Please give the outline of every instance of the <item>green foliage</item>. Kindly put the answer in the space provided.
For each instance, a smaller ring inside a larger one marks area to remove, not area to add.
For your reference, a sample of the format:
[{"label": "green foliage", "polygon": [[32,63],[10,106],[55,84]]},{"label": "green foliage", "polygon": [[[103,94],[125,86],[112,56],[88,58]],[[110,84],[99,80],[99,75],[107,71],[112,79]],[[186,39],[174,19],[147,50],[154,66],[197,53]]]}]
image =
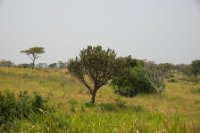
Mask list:
[{"label": "green foliage", "polygon": [[113,77],[115,75],[117,67],[116,60],[116,55],[115,51],[110,49],[104,50],[103,50],[101,46],[91,47],[93,46],[88,46],[88,48],[87,49],[83,49],[80,53],[80,58],[82,66],[84,69],[85,74],[87,74],[92,82],[97,86],[99,87],[107,83],[107,81]]},{"label": "green foliage", "polygon": [[45,99],[44,100],[42,96],[37,94],[38,93],[34,93],[31,103],[33,111],[36,112],[40,113],[39,112],[41,113],[41,109],[43,111],[49,110],[50,109],[47,104],[47,101]]},{"label": "green foliage", "polygon": [[[50,92],[48,103],[53,105],[52,110],[44,109],[37,109],[25,118],[21,119],[19,118],[15,118],[10,121],[8,121],[0,126],[0,132],[3,133],[23,133],[44,133],[87,132],[102,133],[106,132],[135,133],[159,133],[163,132],[176,133],[198,133],[200,128],[200,109],[199,111],[200,100],[199,93],[194,93],[190,92],[193,88],[195,89],[200,87],[199,83],[190,82],[189,80],[178,80],[184,76],[180,75],[175,75],[176,83],[166,82],[166,95],[160,99],[153,95],[139,95],[133,98],[124,98],[118,95],[119,99],[113,94],[108,85],[104,86],[97,96],[99,98],[97,104],[93,105],[94,104],[85,103],[89,97],[89,95],[85,93],[80,94],[79,90],[83,90],[83,85],[82,85],[70,76],[65,74],[66,70],[59,70],[47,69],[49,72],[42,70],[35,70],[33,74],[31,69],[15,68],[0,68],[0,91],[7,90],[17,93],[26,89],[27,88],[29,100],[33,100],[32,92],[36,91],[43,96],[48,96],[48,92]],[[76,99],[75,112],[71,112],[71,106],[70,99]],[[67,83],[63,88],[61,83]],[[125,102],[125,107],[121,107],[121,103],[123,106],[123,102]],[[20,99],[17,94],[16,100]],[[4,96],[6,93],[2,93]],[[64,93],[66,97],[63,97]],[[175,113],[176,111],[181,113]]]},{"label": "green foliage", "polygon": [[28,119],[32,113],[40,113],[40,110],[49,110],[49,109],[46,103],[42,97],[36,94],[32,95],[34,96],[29,96],[26,92],[22,92],[18,95],[17,99],[12,93],[7,92],[5,93],[0,93],[0,125],[11,122],[16,119]]},{"label": "green foliage", "polygon": [[69,72],[79,80],[84,83],[85,82],[84,75],[84,70],[82,65],[80,59],[78,59],[77,56],[75,60],[71,59],[70,59],[68,63],[68,67],[67,67]]},{"label": "green foliage", "polygon": [[34,47],[30,48],[26,50],[22,50],[21,53],[26,53],[28,55],[33,55],[37,57],[38,54],[40,54],[44,53],[44,48],[42,47]]},{"label": "green foliage", "polygon": [[[80,57],[76,57],[76,59],[73,59],[69,60],[68,65],[68,69],[71,74],[77,78],[80,82],[84,84],[89,91],[92,96],[91,101],[91,103],[95,103],[96,92],[104,85],[116,74],[116,70],[118,69],[118,63],[117,65],[116,55],[115,51],[110,49],[104,50],[103,50],[101,46],[91,47],[93,46],[88,46],[87,49],[83,49],[80,53]],[[85,78],[86,74],[88,78],[89,77],[90,80],[93,84],[92,88],[89,83],[86,82]]]},{"label": "green foliage", "polygon": [[57,68],[57,63],[53,63],[48,66],[51,68]]},{"label": "green foliage", "polygon": [[[141,66],[141,62],[137,63],[137,61],[135,60],[130,61],[130,57],[124,60],[126,60],[128,59],[126,67],[113,79],[111,84],[113,85],[114,92],[119,94],[123,96],[130,97],[134,96],[141,93],[147,93],[145,94],[151,93],[155,92],[154,91],[153,87],[152,87],[150,82],[146,79],[146,71],[142,65]],[[136,63],[131,63],[134,62]]]},{"label": "green foliage", "polygon": [[196,60],[192,61],[191,67],[191,71],[194,76],[197,77],[198,77],[199,74],[200,76],[200,60]]},{"label": "green foliage", "polygon": [[7,122],[8,121],[14,119],[17,113],[15,110],[16,106],[16,99],[15,99],[13,94],[7,93],[4,95],[1,93],[0,96],[0,125]]}]

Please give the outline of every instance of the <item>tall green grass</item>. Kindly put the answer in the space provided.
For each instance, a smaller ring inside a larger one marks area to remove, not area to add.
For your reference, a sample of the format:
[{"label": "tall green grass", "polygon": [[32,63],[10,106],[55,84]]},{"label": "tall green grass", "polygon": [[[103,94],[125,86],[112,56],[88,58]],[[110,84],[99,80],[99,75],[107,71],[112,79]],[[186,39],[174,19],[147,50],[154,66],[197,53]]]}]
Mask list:
[{"label": "tall green grass", "polygon": [[[182,75],[177,75],[173,78],[176,82],[166,82],[166,89],[161,98],[156,95],[141,95],[131,98],[124,98],[113,93],[111,87],[108,85],[102,87],[97,95],[97,103],[94,105],[89,104],[90,96],[86,88],[75,79],[69,75],[66,69],[61,70],[41,69],[37,70],[14,68],[0,68],[0,90],[3,96],[7,96],[7,102],[0,100],[1,106],[3,102],[7,109],[11,108],[10,113],[6,110],[8,116],[0,114],[1,118],[9,116],[9,120],[1,124],[0,128],[1,132],[9,132],[13,133],[17,132],[34,133],[38,132],[49,133],[62,133],[67,132],[71,133],[84,132],[92,132],[96,133],[109,132],[124,133],[128,132],[133,133],[199,133],[200,129],[200,96],[196,88],[200,88],[200,83],[183,80]],[[18,108],[18,116],[13,112],[12,107]],[[31,104],[30,108],[31,112],[27,107],[27,103]],[[8,94],[4,91],[9,91],[13,94]],[[22,91],[26,91],[26,94],[20,93]],[[38,96],[33,95],[36,91]],[[42,99],[46,98],[46,102]],[[34,106],[38,107],[33,109]],[[11,105],[5,103],[11,103]]]}]

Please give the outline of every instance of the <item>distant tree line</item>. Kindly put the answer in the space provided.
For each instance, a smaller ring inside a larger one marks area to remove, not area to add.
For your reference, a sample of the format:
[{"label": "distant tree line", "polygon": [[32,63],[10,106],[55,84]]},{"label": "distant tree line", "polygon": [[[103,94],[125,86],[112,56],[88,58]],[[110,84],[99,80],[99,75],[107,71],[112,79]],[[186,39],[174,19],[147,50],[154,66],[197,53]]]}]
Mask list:
[{"label": "distant tree line", "polygon": [[198,78],[200,74],[200,60],[196,60],[192,61],[192,63],[188,65],[187,64],[183,64],[177,65],[175,66],[178,73],[181,73],[187,76],[195,76],[193,77]]},{"label": "distant tree line", "polygon": [[6,60],[0,60],[0,67],[10,67],[14,66],[14,63],[10,61]]},{"label": "distant tree line", "polygon": [[[29,63],[15,64],[13,62],[6,60],[0,60],[0,67],[11,67],[26,68],[32,68],[33,64],[31,63],[27,64]],[[58,61],[60,62],[49,64],[49,65],[46,63],[39,63],[34,65],[34,68],[67,68],[67,62],[66,62]]]},{"label": "distant tree line", "polygon": [[[35,67],[33,68],[49,68],[54,69],[59,68],[57,69],[67,68],[67,63],[65,62],[60,63],[62,61],[57,62],[59,63],[54,63],[49,64],[45,63],[41,63],[35,64]],[[32,68],[33,64],[32,63],[28,64],[29,63],[25,63],[21,64],[15,65],[16,67],[21,68]]]}]

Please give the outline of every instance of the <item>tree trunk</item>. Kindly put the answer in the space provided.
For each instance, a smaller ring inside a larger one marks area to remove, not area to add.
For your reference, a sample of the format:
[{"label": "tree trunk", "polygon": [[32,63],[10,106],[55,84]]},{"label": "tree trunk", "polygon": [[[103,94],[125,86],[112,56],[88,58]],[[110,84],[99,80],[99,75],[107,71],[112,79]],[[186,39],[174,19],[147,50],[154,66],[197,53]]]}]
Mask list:
[{"label": "tree trunk", "polygon": [[35,60],[33,60],[32,69],[34,69],[35,65]]},{"label": "tree trunk", "polygon": [[162,94],[161,90],[160,92],[159,90],[159,96],[161,99]]},{"label": "tree trunk", "polygon": [[93,92],[90,103],[93,104],[95,103],[96,93],[96,91],[93,91]]}]

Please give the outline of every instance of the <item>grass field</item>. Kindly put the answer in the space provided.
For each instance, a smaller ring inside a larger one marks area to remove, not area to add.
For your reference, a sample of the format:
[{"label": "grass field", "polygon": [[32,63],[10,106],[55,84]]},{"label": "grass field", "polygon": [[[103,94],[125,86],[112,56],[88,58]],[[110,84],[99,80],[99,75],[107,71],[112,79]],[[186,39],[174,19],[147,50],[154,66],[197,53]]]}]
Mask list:
[{"label": "grass field", "polygon": [[40,69],[36,70],[17,68],[0,68],[0,92],[9,91],[17,95],[22,91],[27,91],[29,95],[36,92],[47,99],[49,104],[54,110],[53,112],[45,112],[41,115],[32,117],[34,119],[15,120],[11,123],[9,128],[10,132],[22,132],[41,133],[48,132],[52,133],[63,132],[82,132],[113,133],[128,133],[126,132],[135,133],[200,133],[200,83],[189,81],[185,76],[177,75],[172,79],[166,79],[166,88],[161,98],[155,94],[149,95],[139,95],[132,98],[127,98],[121,97],[113,93],[111,86],[107,85],[102,87],[97,94],[96,100],[96,104],[94,105],[89,104],[90,99],[90,95],[87,91],[87,89],[74,78],[64,69]]}]

